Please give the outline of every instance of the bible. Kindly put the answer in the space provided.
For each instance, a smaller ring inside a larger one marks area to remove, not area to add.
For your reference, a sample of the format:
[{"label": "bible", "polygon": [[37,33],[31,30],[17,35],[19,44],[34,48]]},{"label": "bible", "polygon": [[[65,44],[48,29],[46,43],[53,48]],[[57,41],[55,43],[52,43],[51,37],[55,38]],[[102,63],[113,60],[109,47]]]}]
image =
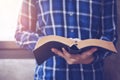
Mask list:
[{"label": "bible", "polygon": [[71,54],[80,54],[85,51],[91,49],[93,47],[97,47],[99,51],[100,50],[105,50],[115,53],[117,53],[117,51],[113,43],[113,42],[102,40],[98,39],[94,39],[78,40],[74,40],[72,39],[59,36],[50,35],[48,36],[42,37],[36,44],[34,49],[33,52],[38,65],[42,64],[44,61],[51,57],[55,55],[51,50],[51,48],[55,48],[59,50],[63,50],[61,49],[64,48]]}]

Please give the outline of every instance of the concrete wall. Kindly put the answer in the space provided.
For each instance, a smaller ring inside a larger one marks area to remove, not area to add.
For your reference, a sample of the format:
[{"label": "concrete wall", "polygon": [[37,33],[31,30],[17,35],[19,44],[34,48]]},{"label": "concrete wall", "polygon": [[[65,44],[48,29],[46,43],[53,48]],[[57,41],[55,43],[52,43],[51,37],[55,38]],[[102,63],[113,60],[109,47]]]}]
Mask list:
[{"label": "concrete wall", "polygon": [[0,80],[34,80],[33,74],[34,76],[35,63],[34,59],[1,59],[0,62]]},{"label": "concrete wall", "polygon": [[0,80],[33,80],[34,78],[34,77],[35,61],[33,53],[31,53],[31,52],[24,49],[18,47],[18,46],[15,42],[11,41],[7,42],[9,41],[5,42],[7,41],[0,41]]}]

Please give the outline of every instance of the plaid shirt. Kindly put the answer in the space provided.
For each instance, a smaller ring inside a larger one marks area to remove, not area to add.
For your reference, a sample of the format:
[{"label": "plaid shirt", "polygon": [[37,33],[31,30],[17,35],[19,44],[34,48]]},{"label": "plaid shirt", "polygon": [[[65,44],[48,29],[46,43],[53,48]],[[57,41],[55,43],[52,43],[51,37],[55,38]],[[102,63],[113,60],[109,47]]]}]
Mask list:
[{"label": "plaid shirt", "polygon": [[[34,50],[33,49],[38,39],[44,37],[42,36],[51,35],[56,35],[63,36],[69,38],[77,38],[81,40],[92,38],[102,39],[104,40],[116,42],[116,1],[114,0],[24,0],[22,6],[18,21],[18,27],[16,31],[15,37],[20,46],[30,50]],[[46,61],[41,65],[37,65],[36,67],[35,74],[35,80],[103,80],[103,61],[105,57],[109,54],[111,54],[110,52],[102,51],[100,52],[96,52],[95,59],[93,63],[85,65],[86,64],[80,64],[68,65],[63,58],[62,58],[58,56],[54,56]]]}]

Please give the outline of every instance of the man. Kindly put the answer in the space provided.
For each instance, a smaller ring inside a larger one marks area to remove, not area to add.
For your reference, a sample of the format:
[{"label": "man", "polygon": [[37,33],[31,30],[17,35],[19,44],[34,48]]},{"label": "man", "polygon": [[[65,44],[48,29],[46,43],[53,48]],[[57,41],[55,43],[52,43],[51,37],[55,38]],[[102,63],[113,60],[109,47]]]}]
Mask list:
[{"label": "man", "polygon": [[[18,24],[18,28],[17,28],[15,37],[21,47],[23,47],[30,50],[33,50],[37,40],[47,35],[57,35],[62,36],[68,38],[76,38],[82,40],[88,39],[92,38],[105,40],[110,41],[114,43],[116,42],[116,0],[24,0],[22,6],[21,12],[19,16]],[[76,55],[68,53],[63,47],[61,52],[55,48],[50,49],[56,54],[59,56],[54,56],[51,58],[45,61],[42,65],[38,65],[36,66],[35,75],[35,80],[103,80],[103,62],[105,57],[111,54],[110,52],[106,51],[100,51],[96,48],[93,48],[87,51],[85,51],[81,54],[76,54]]]}]

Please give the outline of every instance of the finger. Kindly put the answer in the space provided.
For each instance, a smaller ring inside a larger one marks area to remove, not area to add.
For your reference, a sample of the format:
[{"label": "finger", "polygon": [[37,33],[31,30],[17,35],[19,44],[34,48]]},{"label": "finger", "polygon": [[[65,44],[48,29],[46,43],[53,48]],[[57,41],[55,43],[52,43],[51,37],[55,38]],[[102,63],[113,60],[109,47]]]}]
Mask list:
[{"label": "finger", "polygon": [[62,48],[62,50],[65,54],[66,53],[68,52],[64,49],[66,48]]},{"label": "finger", "polygon": [[52,48],[51,51],[58,55],[62,57],[64,57],[63,53],[60,51],[54,48]]},{"label": "finger", "polygon": [[97,52],[97,48],[93,48],[85,52],[86,57],[87,56],[91,56],[96,50]]},{"label": "finger", "polygon": [[94,52],[97,51],[97,48],[93,48],[85,52],[80,56],[85,59],[86,58],[91,57]]},{"label": "finger", "polygon": [[70,58],[73,56],[64,48],[62,48],[62,50],[65,56],[66,56]]}]

